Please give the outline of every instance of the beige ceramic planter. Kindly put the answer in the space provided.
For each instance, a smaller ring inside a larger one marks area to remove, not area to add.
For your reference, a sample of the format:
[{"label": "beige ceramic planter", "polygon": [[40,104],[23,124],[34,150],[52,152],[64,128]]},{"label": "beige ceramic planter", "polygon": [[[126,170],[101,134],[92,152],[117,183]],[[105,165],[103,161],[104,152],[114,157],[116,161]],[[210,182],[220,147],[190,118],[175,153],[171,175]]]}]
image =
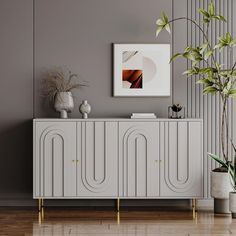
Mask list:
[{"label": "beige ceramic planter", "polygon": [[231,192],[233,191],[230,182],[229,174],[226,172],[213,172],[212,170],[211,175],[211,195],[214,199],[214,212],[216,213],[220,213],[224,214],[226,213],[230,213],[229,208],[229,192]]},{"label": "beige ceramic planter", "polygon": [[230,210],[232,214],[232,218],[236,218],[236,192],[230,192],[229,195],[229,210]]}]

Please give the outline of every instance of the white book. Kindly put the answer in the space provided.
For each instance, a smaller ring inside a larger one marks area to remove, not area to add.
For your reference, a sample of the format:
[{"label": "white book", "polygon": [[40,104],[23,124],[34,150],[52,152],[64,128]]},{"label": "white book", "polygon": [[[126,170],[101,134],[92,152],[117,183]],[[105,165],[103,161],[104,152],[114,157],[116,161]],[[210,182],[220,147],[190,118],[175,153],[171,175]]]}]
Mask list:
[{"label": "white book", "polygon": [[153,113],[132,113],[131,118],[134,118],[132,119],[137,118],[138,120],[138,118],[142,119],[143,118],[153,118],[151,119],[156,118],[156,115]]},{"label": "white book", "polygon": [[132,116],[136,115],[140,116],[144,116],[153,115],[155,116],[155,113],[132,113]]},{"label": "white book", "polygon": [[132,115],[132,117],[141,117],[139,118],[146,117],[157,117],[154,115],[147,115],[143,116],[142,114],[142,116],[136,115]]}]

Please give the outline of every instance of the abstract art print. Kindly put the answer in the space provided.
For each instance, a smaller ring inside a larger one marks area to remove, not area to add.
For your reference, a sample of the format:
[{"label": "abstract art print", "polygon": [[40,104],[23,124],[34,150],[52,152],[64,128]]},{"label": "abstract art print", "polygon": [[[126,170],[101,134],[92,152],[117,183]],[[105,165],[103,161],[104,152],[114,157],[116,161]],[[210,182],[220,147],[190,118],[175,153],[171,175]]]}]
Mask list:
[{"label": "abstract art print", "polygon": [[114,44],[114,80],[113,82],[114,88],[113,92],[114,96],[170,96],[170,66],[169,62],[170,58],[170,44]]}]

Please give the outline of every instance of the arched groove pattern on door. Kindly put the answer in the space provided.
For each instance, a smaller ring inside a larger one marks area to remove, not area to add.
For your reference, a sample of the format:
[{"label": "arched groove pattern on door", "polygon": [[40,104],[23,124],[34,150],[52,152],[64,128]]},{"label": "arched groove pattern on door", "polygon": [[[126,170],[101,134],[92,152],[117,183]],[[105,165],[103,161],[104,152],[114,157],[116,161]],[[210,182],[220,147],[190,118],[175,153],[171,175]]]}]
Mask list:
[{"label": "arched groove pattern on door", "polygon": [[95,193],[104,192],[108,188],[110,184],[111,170],[109,167],[109,163],[111,160],[107,154],[107,133],[106,122],[84,122],[82,125],[82,131],[84,139],[83,138],[82,145],[83,152],[82,157],[82,180],[84,185],[88,191]]}]

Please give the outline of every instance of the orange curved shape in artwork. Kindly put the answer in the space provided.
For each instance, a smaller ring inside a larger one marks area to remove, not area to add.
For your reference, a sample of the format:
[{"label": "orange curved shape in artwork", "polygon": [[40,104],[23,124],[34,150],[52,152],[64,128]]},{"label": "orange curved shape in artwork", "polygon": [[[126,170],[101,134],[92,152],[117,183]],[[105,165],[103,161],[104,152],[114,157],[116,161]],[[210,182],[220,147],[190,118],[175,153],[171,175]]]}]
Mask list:
[{"label": "orange curved shape in artwork", "polygon": [[139,89],[143,87],[143,75],[142,70],[123,70],[122,73],[122,79],[123,81],[127,81],[131,83],[131,84],[130,88],[135,89]]}]

